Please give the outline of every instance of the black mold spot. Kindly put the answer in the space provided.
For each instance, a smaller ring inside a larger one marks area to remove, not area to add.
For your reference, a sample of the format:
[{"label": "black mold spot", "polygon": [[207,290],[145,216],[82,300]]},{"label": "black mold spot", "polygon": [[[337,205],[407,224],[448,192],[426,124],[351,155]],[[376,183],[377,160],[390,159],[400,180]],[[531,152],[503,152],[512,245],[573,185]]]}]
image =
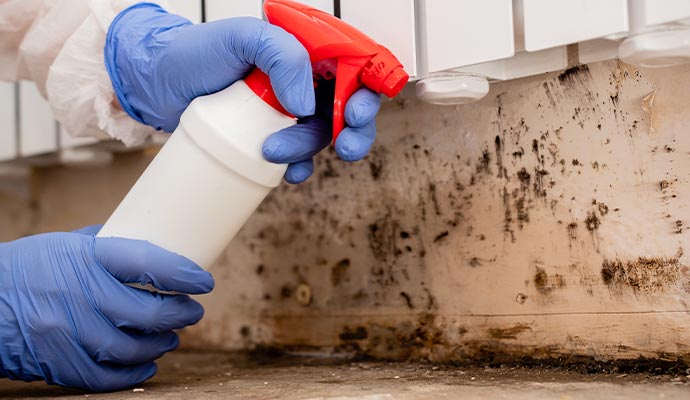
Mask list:
[{"label": "black mold spot", "polygon": [[600,221],[594,213],[595,212],[590,212],[584,222],[588,230],[592,232],[598,229],[601,223]]},{"label": "black mold spot", "polygon": [[251,331],[250,327],[245,325],[240,328],[240,334],[244,339],[248,339],[251,335]]},{"label": "black mold spot", "polygon": [[290,286],[286,285],[285,285],[281,287],[281,291],[280,294],[283,299],[287,299],[291,297],[293,292],[293,290]]},{"label": "black mold spot", "polygon": [[349,327],[347,325],[339,335],[340,340],[346,341],[359,340],[363,340],[368,338],[368,332],[366,328],[362,326],[359,326],[353,330]]},{"label": "black mold spot", "polygon": [[404,299],[406,304],[409,309],[414,309],[414,306],[412,302],[411,298],[407,293],[403,291],[404,292],[400,292],[400,296]]},{"label": "black mold spot", "polygon": [[349,258],[345,258],[340,261],[333,266],[331,270],[331,282],[334,287],[339,285],[346,277],[351,263]]},{"label": "black mold spot", "polygon": [[433,241],[434,243],[438,242],[443,239],[449,235],[449,233],[448,231],[444,231],[438,234],[437,234]]},{"label": "black mold spot", "polygon": [[573,240],[576,239],[577,239],[577,227],[578,227],[577,223],[573,222],[571,222],[566,227],[569,239]]},{"label": "black mold spot", "polygon": [[383,167],[383,163],[381,160],[377,159],[372,159],[374,160],[369,160],[369,162],[370,174],[373,180],[378,180],[381,174]]},{"label": "black mold spot", "polygon": [[587,65],[579,65],[574,67],[570,68],[559,74],[558,79],[562,85],[566,85],[574,83],[579,80],[581,76],[585,76],[589,75],[589,69]]}]

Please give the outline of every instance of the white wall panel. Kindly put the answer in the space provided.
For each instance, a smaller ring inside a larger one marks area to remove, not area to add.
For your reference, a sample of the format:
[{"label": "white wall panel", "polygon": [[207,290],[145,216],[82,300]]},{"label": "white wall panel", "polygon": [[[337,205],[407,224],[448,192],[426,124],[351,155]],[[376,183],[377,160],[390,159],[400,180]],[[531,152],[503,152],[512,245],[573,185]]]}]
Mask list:
[{"label": "white wall panel", "polygon": [[41,95],[33,82],[23,81],[19,85],[19,97],[20,101],[19,108],[20,115],[19,122],[19,129],[20,135],[19,139],[21,156],[29,156],[52,152],[57,150],[57,140],[56,123],[53,118],[51,112],[48,102]]},{"label": "white wall panel", "polygon": [[529,51],[533,51],[580,42],[626,31],[628,30],[628,0],[517,0],[516,7],[522,6],[524,31],[525,49]]},{"label": "white wall panel", "polygon": [[0,161],[4,161],[12,159],[16,156],[16,145],[15,96],[15,84],[7,82],[0,82]]},{"label": "white wall panel", "polygon": [[408,73],[412,76],[418,75],[417,68],[417,63],[415,31],[415,5],[413,0],[342,0],[341,5],[341,18],[368,35],[392,51],[402,63]]}]

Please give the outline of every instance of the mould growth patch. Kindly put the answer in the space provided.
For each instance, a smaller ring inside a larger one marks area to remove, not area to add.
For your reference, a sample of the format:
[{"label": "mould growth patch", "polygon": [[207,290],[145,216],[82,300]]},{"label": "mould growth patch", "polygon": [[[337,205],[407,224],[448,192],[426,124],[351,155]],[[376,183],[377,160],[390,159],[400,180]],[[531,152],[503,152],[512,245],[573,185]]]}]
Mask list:
[{"label": "mould growth patch", "polygon": [[640,257],[634,261],[611,260],[604,260],[602,264],[601,274],[603,282],[610,287],[629,287],[638,292],[656,292],[663,291],[676,284],[680,276],[680,267],[678,257],[672,258],[656,258]]},{"label": "mould growth patch", "polygon": [[527,331],[532,331],[531,327],[527,324],[520,323],[508,328],[489,328],[487,332],[488,337],[495,339],[517,339],[518,335],[519,335]]},{"label": "mould growth patch", "polygon": [[549,294],[556,289],[560,289],[566,287],[566,282],[564,276],[559,274],[549,275],[541,268],[537,267],[537,271],[534,277],[534,283],[537,290],[542,294]]}]

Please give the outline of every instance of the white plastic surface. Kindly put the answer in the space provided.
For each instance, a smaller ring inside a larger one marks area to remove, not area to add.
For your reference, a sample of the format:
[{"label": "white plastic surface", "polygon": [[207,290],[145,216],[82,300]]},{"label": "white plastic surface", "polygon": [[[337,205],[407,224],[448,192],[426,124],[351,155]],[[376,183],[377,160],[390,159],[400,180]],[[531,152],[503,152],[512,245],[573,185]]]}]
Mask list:
[{"label": "white plastic surface", "polygon": [[21,81],[19,85],[20,110],[19,127],[20,156],[31,156],[57,151],[57,140],[56,123],[52,116],[49,104],[41,95],[33,82]]},{"label": "white plastic surface", "polygon": [[627,31],[628,27],[628,7],[627,0],[518,0],[518,6],[522,5],[525,50],[534,51],[578,42]]},{"label": "white plastic surface", "polygon": [[167,10],[170,12],[181,15],[188,19],[196,24],[201,22],[201,11],[202,7],[201,4],[201,0],[167,0]]},{"label": "white plastic surface", "polygon": [[527,52],[523,51],[516,53],[513,57],[474,65],[453,70],[453,71],[470,73],[484,76],[493,80],[503,80],[516,79],[529,76],[566,69],[568,64],[567,53],[567,48],[563,46],[532,52]]},{"label": "white plastic surface", "polygon": [[666,30],[655,31],[642,33],[625,39],[620,45],[619,50],[619,58],[626,63],[639,67],[655,68],[662,68],[675,66],[690,63],[690,27],[685,27]]},{"label": "white plastic surface", "polygon": [[266,138],[274,132],[294,124],[294,120],[279,113],[255,96],[243,81],[239,81],[217,94],[196,98],[182,116],[181,124],[117,208],[100,232],[99,237],[116,236],[149,241],[166,249],[189,258],[204,268],[208,268],[222,252],[272,188],[280,183],[287,166],[268,163],[261,155],[261,146]]},{"label": "white plastic surface", "polygon": [[510,57],[514,54],[514,38],[511,0],[418,0],[419,45],[420,73],[422,75],[433,72]]},{"label": "white plastic surface", "polygon": [[15,109],[15,84],[7,82],[0,82],[0,120],[2,123],[0,130],[0,162],[10,160],[16,157],[16,132]]},{"label": "white plastic surface", "polygon": [[206,17],[207,21],[212,21],[225,18],[244,16],[248,16],[262,18],[263,14],[262,8],[263,2],[260,0],[206,0]]},{"label": "white plastic surface", "polygon": [[664,23],[672,22],[690,17],[690,1],[686,0],[630,0],[632,6],[640,9],[641,11],[644,22],[647,26]]},{"label": "white plastic surface", "polygon": [[340,6],[342,19],[363,32],[392,51],[402,63],[407,73],[414,77],[418,75],[417,66],[415,24],[415,0],[343,0]]},{"label": "white plastic surface", "polygon": [[464,104],[474,102],[484,97],[489,91],[489,84],[486,78],[482,76],[452,72],[440,72],[418,80],[416,84],[416,93],[417,97],[430,104],[449,105]]}]

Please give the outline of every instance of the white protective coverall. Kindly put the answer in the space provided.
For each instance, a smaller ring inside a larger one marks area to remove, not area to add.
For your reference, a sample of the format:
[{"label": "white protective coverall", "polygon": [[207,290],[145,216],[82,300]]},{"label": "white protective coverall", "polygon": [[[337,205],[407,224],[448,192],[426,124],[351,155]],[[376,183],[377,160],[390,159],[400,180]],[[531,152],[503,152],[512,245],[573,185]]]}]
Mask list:
[{"label": "white protective coverall", "polygon": [[[105,67],[103,54],[106,35],[110,23],[119,12],[138,1],[134,0],[0,0],[0,81],[33,80],[49,102],[54,116],[72,135],[119,139],[127,145],[141,144],[154,130],[128,116],[119,106]],[[166,7],[162,1],[154,1]]]}]

